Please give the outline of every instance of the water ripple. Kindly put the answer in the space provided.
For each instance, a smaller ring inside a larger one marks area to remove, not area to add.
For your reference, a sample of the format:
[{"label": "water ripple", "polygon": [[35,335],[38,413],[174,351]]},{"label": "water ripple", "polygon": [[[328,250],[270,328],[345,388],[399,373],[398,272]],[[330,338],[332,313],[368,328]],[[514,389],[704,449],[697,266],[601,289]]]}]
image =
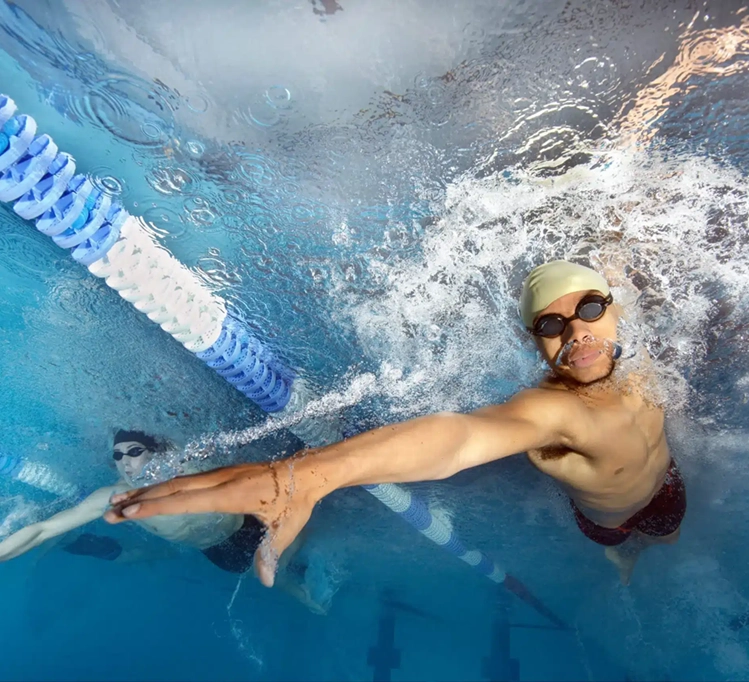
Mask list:
[{"label": "water ripple", "polygon": [[174,124],[172,107],[160,89],[140,79],[125,74],[113,74],[95,84],[82,103],[81,109],[90,121],[103,128],[116,137],[135,145],[145,147],[156,147],[164,145],[173,133]]},{"label": "water ripple", "polygon": [[257,186],[273,186],[277,178],[277,172],[270,167],[268,160],[261,156],[252,154],[243,153],[239,155],[240,161],[238,166],[238,170],[240,174],[244,179]]},{"label": "water ripple", "polygon": [[143,211],[143,216],[144,220],[158,228],[163,232],[162,236],[167,236],[171,238],[178,238],[185,234],[186,230],[184,217],[171,207],[155,204]]},{"label": "water ripple", "polygon": [[201,228],[211,228],[216,222],[217,214],[211,203],[206,199],[200,196],[195,196],[187,199],[184,203],[184,207],[186,214],[186,219]]},{"label": "water ripple", "polygon": [[184,194],[190,195],[195,188],[195,182],[192,176],[188,171],[178,167],[168,166],[161,166],[150,169],[146,174],[146,179],[150,186],[160,193],[165,195]]},{"label": "water ripple", "polygon": [[236,122],[249,124],[262,130],[270,128],[280,122],[281,118],[280,110],[265,97],[262,99],[258,99],[245,107],[237,110],[233,113],[233,117]]},{"label": "water ripple", "polygon": [[121,200],[127,198],[130,193],[127,184],[121,179],[111,175],[111,169],[107,166],[97,166],[88,170],[88,174],[93,184],[104,193]]},{"label": "water ripple", "polygon": [[283,86],[275,85],[268,88],[265,93],[265,97],[269,105],[277,109],[289,109],[292,104],[292,95],[290,90]]},{"label": "water ripple", "polygon": [[8,270],[20,276],[25,276],[40,280],[45,280],[54,275],[58,268],[63,253],[29,227],[24,225],[19,232],[12,232],[5,229],[0,233],[0,260]]}]

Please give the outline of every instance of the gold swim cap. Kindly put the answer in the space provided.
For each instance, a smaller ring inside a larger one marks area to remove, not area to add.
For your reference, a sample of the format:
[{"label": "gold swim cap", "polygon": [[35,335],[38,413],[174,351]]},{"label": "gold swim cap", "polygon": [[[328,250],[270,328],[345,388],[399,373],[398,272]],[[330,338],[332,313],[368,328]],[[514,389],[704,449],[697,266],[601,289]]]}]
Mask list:
[{"label": "gold swim cap", "polygon": [[542,265],[532,270],[524,282],[520,300],[520,314],[526,327],[531,328],[537,314],[558,298],[574,292],[593,290],[599,291],[606,297],[610,292],[608,284],[602,275],[590,268],[562,260],[557,260]]}]

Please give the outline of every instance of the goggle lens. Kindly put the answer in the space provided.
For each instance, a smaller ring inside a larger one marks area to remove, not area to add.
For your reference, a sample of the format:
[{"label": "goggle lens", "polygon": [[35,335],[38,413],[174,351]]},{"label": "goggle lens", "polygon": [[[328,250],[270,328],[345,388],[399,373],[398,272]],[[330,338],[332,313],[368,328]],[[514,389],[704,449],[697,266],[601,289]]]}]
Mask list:
[{"label": "goggle lens", "polygon": [[117,451],[118,450],[113,451],[113,459],[116,461],[121,461],[124,456],[135,458],[141,456],[147,449],[140,447],[132,447],[127,452]]},{"label": "goggle lens", "polygon": [[613,302],[613,298],[610,294],[605,298],[599,295],[593,295],[583,298],[578,304],[574,316],[567,317],[557,314],[550,314],[539,317],[530,333],[547,338],[554,338],[560,336],[564,331],[569,323],[576,319],[580,319],[587,322],[595,322],[605,314],[607,307]]}]

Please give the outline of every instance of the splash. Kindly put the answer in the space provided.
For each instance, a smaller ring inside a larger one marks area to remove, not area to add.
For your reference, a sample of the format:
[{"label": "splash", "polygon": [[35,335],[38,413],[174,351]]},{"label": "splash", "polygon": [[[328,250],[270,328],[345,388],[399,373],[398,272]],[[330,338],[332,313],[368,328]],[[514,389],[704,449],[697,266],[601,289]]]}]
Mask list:
[{"label": "splash", "polygon": [[240,653],[251,665],[255,672],[261,671],[265,666],[263,659],[260,657],[252,643],[250,637],[245,631],[243,621],[232,616],[232,610],[241,586],[245,576],[244,574],[240,576],[227,606],[227,615],[229,623],[229,628],[232,636],[236,642]]},{"label": "splash", "polygon": [[28,501],[20,496],[5,498],[0,498],[0,536],[0,541],[15,532],[42,518],[43,512],[43,507],[35,503]]},{"label": "splash", "polygon": [[577,168],[553,180],[522,171],[479,179],[467,177],[449,187],[442,215],[424,236],[421,258],[398,261],[372,260],[371,272],[382,293],[372,296],[339,282],[336,294],[348,303],[338,316],[353,324],[365,353],[405,372],[418,373],[423,379],[405,399],[391,395],[391,414],[409,414],[495,402],[538,379],[543,368],[519,322],[515,303],[523,278],[533,266],[558,257],[593,265],[605,274],[624,313],[624,334],[643,346],[653,360],[653,370],[671,409],[685,407],[691,395],[687,374],[694,374],[709,351],[709,333],[717,319],[724,327],[741,324],[746,306],[740,297],[749,279],[749,253],[745,223],[749,207],[745,182],[738,171],[705,158],[682,155],[669,156],[632,152],[610,153],[607,163],[594,168]]},{"label": "splash", "polygon": [[383,361],[378,372],[350,373],[339,390],[331,390],[310,401],[299,411],[280,418],[270,417],[260,424],[243,429],[205,433],[187,443],[183,453],[178,456],[179,462],[175,461],[172,453],[172,464],[163,466],[180,466],[181,462],[223,458],[232,461],[238,448],[257,442],[283,429],[288,429],[304,421],[314,422],[341,416],[347,409],[379,396],[398,396],[405,398],[425,379],[420,371],[406,372],[387,361]]}]

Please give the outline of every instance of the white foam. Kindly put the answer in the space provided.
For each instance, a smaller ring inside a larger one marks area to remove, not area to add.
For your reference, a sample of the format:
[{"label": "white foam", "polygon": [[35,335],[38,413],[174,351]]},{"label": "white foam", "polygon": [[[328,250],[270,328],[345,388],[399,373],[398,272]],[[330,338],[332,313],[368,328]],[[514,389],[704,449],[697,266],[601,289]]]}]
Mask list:
[{"label": "white foam", "polygon": [[42,508],[37,504],[26,500],[20,496],[5,498],[0,498],[0,539],[4,538],[41,518]]},{"label": "white foam", "polygon": [[349,303],[338,315],[353,323],[365,352],[378,361],[387,361],[395,370],[421,378],[407,396],[393,396],[393,411],[411,413],[462,406],[499,399],[484,382],[487,376],[505,380],[508,389],[534,381],[540,366],[524,339],[515,307],[520,283],[530,267],[550,258],[567,258],[590,262],[610,278],[616,299],[629,304],[639,299],[641,306],[630,306],[627,322],[630,336],[646,347],[655,359],[660,381],[672,407],[684,406],[689,394],[681,375],[703,358],[711,316],[716,313],[716,295],[737,309],[723,313],[740,319],[740,294],[749,280],[749,255],[741,247],[748,205],[746,186],[739,172],[704,158],[624,152],[610,155],[607,164],[593,170],[579,168],[550,181],[519,170],[511,180],[499,174],[479,180],[468,176],[448,187],[441,219],[425,232],[421,257],[410,261],[374,260],[370,273],[382,291],[381,295],[360,294],[344,281],[337,282],[337,295]]}]

